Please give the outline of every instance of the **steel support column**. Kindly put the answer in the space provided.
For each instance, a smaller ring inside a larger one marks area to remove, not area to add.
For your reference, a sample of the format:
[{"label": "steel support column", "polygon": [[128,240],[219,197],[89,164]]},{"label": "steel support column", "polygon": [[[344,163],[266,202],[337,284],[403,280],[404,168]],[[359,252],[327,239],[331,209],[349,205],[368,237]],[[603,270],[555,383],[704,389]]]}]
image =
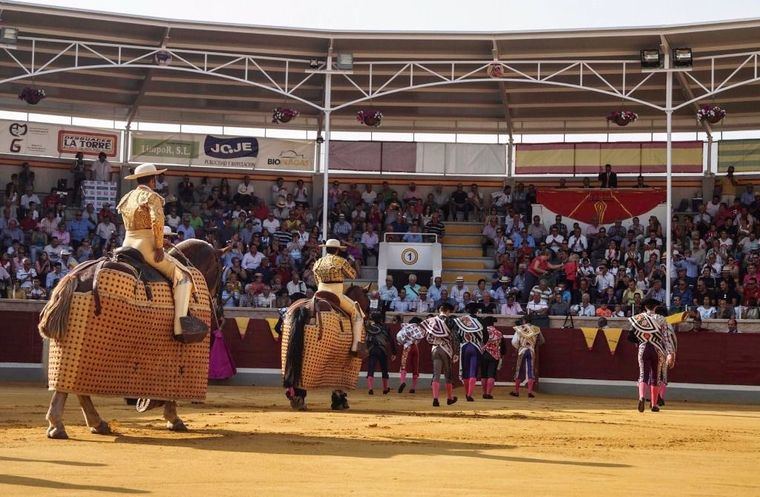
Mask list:
[{"label": "steel support column", "polygon": [[[665,251],[666,259],[666,267],[665,304],[669,309],[671,302],[671,282],[672,260],[672,155],[672,122],[673,104],[672,100],[673,86],[673,71],[667,71],[666,76],[666,132],[667,136],[666,147],[666,243]],[[670,55],[666,52],[665,57],[666,68],[670,68]]]},{"label": "steel support column", "polygon": [[323,180],[322,219],[322,235],[325,242],[328,238],[328,216],[329,212],[328,205],[329,175],[329,160],[331,133],[331,90],[332,76],[331,72],[332,68],[332,51],[331,49],[327,57],[326,65],[327,71],[325,72],[324,119],[324,141],[323,145],[324,155],[324,159],[322,163],[323,171]]}]

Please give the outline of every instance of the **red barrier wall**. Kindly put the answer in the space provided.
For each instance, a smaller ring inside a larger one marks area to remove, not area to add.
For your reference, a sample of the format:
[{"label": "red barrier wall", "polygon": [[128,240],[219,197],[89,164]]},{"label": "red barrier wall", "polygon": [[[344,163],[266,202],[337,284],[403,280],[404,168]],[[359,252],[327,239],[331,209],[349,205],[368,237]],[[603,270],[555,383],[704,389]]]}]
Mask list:
[{"label": "red barrier wall", "polygon": [[[674,382],[745,385],[760,385],[760,334],[733,334],[707,332],[678,334],[679,345],[676,368],[671,373],[670,380]],[[602,333],[597,334],[592,350],[587,349],[583,335],[579,329],[544,329],[546,344],[539,349],[537,367],[539,376],[555,378],[575,378],[609,380],[635,380],[638,375],[635,346],[622,338],[613,356]],[[241,368],[280,368],[280,343],[272,335],[265,319],[251,319],[245,336],[241,337],[234,319],[227,319],[223,331],[237,366]],[[43,342],[37,332],[37,313],[5,311],[2,317],[3,326],[0,332],[0,362],[39,363]],[[511,381],[514,373],[515,351],[509,346],[498,379],[502,381]],[[423,373],[431,373],[430,347],[422,342],[420,368]],[[399,357],[391,363],[390,371],[397,372],[399,368]],[[389,325],[394,335],[399,325]],[[504,333],[511,333],[511,329],[503,328]]]}]

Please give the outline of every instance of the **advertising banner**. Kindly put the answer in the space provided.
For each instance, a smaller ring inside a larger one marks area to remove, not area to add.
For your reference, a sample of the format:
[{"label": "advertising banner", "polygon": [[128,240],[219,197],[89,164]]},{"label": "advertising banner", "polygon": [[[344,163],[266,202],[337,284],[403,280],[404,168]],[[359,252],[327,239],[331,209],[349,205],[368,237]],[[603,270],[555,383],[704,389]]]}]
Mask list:
[{"label": "advertising banner", "polygon": [[86,156],[96,157],[100,152],[104,152],[109,159],[118,159],[118,151],[120,135],[118,131],[51,124],[19,121],[4,121],[0,122],[0,147],[1,153],[69,158],[82,151]]},{"label": "advertising banner", "polygon": [[247,168],[256,169],[310,171],[314,170],[314,141],[247,137],[238,137],[197,134],[182,134],[143,132],[134,132],[131,136],[130,162],[148,162],[197,166]]}]

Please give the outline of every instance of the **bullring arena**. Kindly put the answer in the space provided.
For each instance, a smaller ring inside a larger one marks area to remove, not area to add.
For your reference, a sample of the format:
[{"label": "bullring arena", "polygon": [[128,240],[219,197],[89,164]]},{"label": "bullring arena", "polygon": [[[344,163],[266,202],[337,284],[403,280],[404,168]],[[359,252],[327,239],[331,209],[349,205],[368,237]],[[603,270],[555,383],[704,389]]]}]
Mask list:
[{"label": "bullring arena", "polygon": [[0,1],[0,180],[4,185],[0,230],[0,496],[199,495],[591,495],[760,496],[756,464],[760,441],[760,107],[757,97],[760,19],[642,27],[530,31],[342,31],[183,21]]}]

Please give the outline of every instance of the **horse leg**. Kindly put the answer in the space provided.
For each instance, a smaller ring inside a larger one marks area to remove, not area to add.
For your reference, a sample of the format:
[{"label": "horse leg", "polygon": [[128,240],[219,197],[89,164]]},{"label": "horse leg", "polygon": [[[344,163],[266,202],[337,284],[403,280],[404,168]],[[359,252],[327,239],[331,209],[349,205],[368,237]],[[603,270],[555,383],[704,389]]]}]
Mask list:
[{"label": "horse leg", "polygon": [[177,412],[177,406],[176,401],[166,401],[164,408],[164,418],[167,422],[167,428],[172,431],[186,432],[188,429],[182,420],[178,417]]},{"label": "horse leg", "polygon": [[63,413],[68,393],[65,392],[55,391],[51,399],[50,406],[46,416],[49,425],[46,432],[48,438],[55,439],[68,439],[63,422]]},{"label": "horse leg", "polygon": [[111,434],[111,429],[107,422],[101,418],[94,405],[90,396],[86,395],[77,395],[87,425],[93,434],[106,435]]}]

